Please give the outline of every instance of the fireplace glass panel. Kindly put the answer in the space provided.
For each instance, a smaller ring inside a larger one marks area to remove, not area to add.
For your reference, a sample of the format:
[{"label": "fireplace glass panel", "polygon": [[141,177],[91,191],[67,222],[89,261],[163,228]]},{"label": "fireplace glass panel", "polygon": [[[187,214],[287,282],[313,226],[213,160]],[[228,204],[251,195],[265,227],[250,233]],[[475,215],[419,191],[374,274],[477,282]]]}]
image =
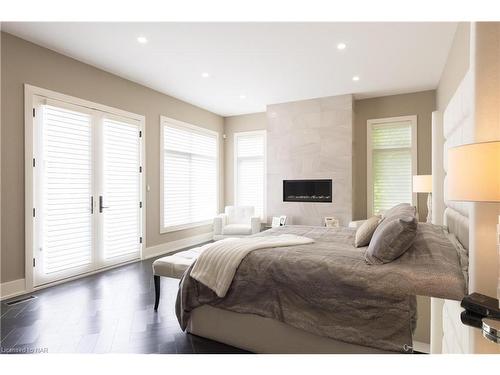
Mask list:
[{"label": "fireplace glass panel", "polygon": [[322,179],[320,180],[283,180],[283,201],[288,202],[332,202],[332,179]]}]

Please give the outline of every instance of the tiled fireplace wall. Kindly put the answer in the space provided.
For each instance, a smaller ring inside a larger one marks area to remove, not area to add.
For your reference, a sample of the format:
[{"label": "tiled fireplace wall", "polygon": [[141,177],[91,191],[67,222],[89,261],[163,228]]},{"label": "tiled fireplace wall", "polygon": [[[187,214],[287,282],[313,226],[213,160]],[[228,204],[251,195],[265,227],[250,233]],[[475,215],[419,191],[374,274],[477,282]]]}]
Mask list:
[{"label": "tiled fireplace wall", "polygon": [[[283,215],[288,215],[290,224],[322,225],[324,216],[333,216],[339,219],[341,225],[347,225],[352,216],[352,146],[353,100],[352,95],[337,96],[271,105],[267,106],[268,131],[267,136],[267,193],[266,212],[268,217]],[[284,179],[333,179],[333,203],[321,203],[283,202],[282,185]]]}]

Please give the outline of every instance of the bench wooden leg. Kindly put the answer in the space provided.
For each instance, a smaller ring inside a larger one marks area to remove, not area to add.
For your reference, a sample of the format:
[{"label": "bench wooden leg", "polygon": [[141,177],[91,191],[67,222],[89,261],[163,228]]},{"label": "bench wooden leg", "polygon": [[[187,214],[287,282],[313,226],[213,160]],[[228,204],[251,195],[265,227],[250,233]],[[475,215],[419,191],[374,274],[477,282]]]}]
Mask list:
[{"label": "bench wooden leg", "polygon": [[160,276],[156,275],[154,275],[154,279],[155,295],[155,301],[154,310],[157,311],[159,303],[160,297]]}]

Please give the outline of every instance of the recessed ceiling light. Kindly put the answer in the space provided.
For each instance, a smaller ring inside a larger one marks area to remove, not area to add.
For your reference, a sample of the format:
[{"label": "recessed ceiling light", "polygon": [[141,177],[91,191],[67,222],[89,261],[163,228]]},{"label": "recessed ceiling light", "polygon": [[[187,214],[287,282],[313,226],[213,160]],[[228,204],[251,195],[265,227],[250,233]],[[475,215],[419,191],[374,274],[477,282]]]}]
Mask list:
[{"label": "recessed ceiling light", "polygon": [[246,99],[246,95],[244,94],[242,94],[238,97],[241,99]]},{"label": "recessed ceiling light", "polygon": [[360,77],[358,76],[353,76],[352,79],[354,81],[359,81],[360,79]]},{"label": "recessed ceiling light", "polygon": [[138,38],[137,36],[137,41],[142,44],[146,44],[148,42],[147,38],[143,36],[139,36]]},{"label": "recessed ceiling light", "polygon": [[344,43],[341,43],[337,44],[337,49],[342,50],[344,50],[345,49],[347,45]]},{"label": "recessed ceiling light", "polygon": [[210,76],[211,75],[207,72],[203,72],[202,74],[201,72],[201,77],[204,78],[209,78]]}]

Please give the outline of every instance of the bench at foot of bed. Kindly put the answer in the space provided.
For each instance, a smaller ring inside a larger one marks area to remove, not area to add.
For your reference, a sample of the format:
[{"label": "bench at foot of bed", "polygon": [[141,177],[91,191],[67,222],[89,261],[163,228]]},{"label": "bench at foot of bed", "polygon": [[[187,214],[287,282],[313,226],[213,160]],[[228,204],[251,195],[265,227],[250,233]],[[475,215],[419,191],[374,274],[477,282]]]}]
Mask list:
[{"label": "bench at foot of bed", "polygon": [[180,279],[186,270],[188,269],[198,256],[201,251],[201,247],[195,248],[179,252],[172,255],[166,256],[158,259],[153,262],[153,275],[155,291],[155,299],[154,310],[157,311],[160,299],[160,287],[161,281],[160,277],[167,277]]}]

